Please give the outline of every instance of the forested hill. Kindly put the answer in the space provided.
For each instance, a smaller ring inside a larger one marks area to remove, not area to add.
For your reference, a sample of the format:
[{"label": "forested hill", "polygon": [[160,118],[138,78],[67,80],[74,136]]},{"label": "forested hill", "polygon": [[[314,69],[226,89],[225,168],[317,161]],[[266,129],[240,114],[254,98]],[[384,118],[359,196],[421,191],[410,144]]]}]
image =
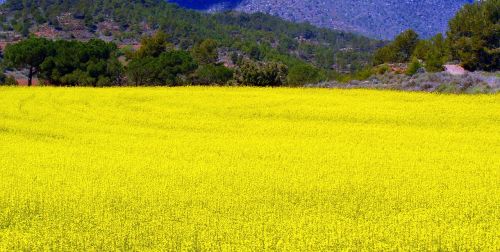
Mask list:
[{"label": "forested hill", "polygon": [[20,36],[27,36],[33,33],[41,37],[86,40],[96,37],[121,44],[133,44],[138,42],[142,36],[152,34],[159,29],[170,35],[169,41],[179,48],[187,49],[207,38],[212,38],[229,51],[237,51],[261,60],[278,60],[288,64],[296,64],[302,62],[310,63],[321,69],[335,69],[341,71],[350,71],[359,69],[368,62],[373,51],[381,45],[380,41],[349,33],[323,29],[307,24],[298,24],[265,14],[245,14],[234,12],[227,12],[215,14],[207,14],[185,9],[162,0],[43,0],[6,0],[1,9],[0,40],[16,39]]},{"label": "forested hill", "polygon": [[262,12],[282,17],[288,20],[300,22],[307,21],[318,26],[359,32],[366,35],[380,38],[391,39],[402,31],[410,28],[415,30],[423,37],[429,37],[446,30],[448,21],[464,4],[473,2],[475,0],[200,0],[170,0],[188,8],[192,8],[200,10],[215,10],[228,9],[251,13]]}]

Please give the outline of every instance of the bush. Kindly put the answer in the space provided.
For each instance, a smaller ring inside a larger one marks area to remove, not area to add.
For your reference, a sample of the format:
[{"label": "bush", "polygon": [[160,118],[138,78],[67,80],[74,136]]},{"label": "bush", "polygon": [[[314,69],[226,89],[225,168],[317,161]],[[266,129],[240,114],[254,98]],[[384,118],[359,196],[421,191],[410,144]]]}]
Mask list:
[{"label": "bush", "polygon": [[425,64],[425,70],[429,72],[439,72],[443,70],[443,66],[450,58],[449,54],[450,54],[445,42],[444,38],[442,34],[438,34],[429,40],[425,40],[419,41],[418,45],[413,54],[413,57],[423,60]]},{"label": "bush", "polygon": [[[1,75],[0,73],[0,85],[9,86],[19,85],[18,84],[18,83],[14,77],[10,76],[6,76],[2,73]],[[3,74],[3,78],[2,76]]]},{"label": "bush", "polygon": [[297,65],[290,68],[287,78],[287,83],[294,86],[312,83],[317,83],[320,79],[320,74],[319,69],[310,65],[302,64],[298,65]]},{"label": "bush", "polygon": [[98,80],[96,84],[97,87],[105,87],[112,86],[113,83],[112,82],[110,78],[109,77],[99,76]]},{"label": "bush", "polygon": [[192,72],[197,69],[197,65],[194,60],[188,52],[184,51],[170,51],[163,53],[157,58],[155,66],[156,70],[156,83],[162,85],[174,85],[183,84],[185,77]]},{"label": "bush", "polygon": [[161,54],[157,57],[140,57],[135,59],[130,62],[127,68],[127,74],[131,82],[136,85],[174,85],[181,84],[185,82],[184,78],[198,67],[188,52],[182,51],[169,51]]},{"label": "bush", "polygon": [[444,70],[444,63],[443,59],[438,56],[437,56],[434,54],[429,54],[429,56],[425,62],[425,67],[426,71],[431,72],[440,72]]},{"label": "bush", "polygon": [[47,53],[43,58],[43,60],[39,67],[40,69],[38,78],[45,83],[49,83],[53,85],[86,86],[96,86],[99,78],[108,78],[114,83],[119,83],[121,78],[121,69],[115,65],[120,64],[116,58],[117,52],[117,48],[115,44],[111,43],[107,43],[101,40],[93,39],[87,42],[59,40],[57,41],[45,41],[47,49]]},{"label": "bush", "polygon": [[373,69],[373,72],[379,75],[382,75],[390,71],[390,67],[386,64],[383,64],[378,66]]},{"label": "bush", "polygon": [[4,84],[5,83],[5,79],[7,78],[5,74],[3,73],[3,69],[0,68],[0,84]]},{"label": "bush", "polygon": [[64,75],[61,79],[61,82],[71,86],[93,86],[96,81],[94,77],[93,79],[88,73],[78,69],[69,74]]},{"label": "bush", "polygon": [[155,63],[155,58],[151,57],[145,57],[143,58],[138,58],[133,60],[128,64],[126,72],[130,83],[137,86],[142,85],[152,85],[155,83],[152,83],[154,78],[155,71],[154,67]]},{"label": "bush", "polygon": [[216,65],[201,65],[195,72],[190,81],[194,84],[206,85],[215,84],[226,84],[233,76],[233,70],[229,69],[224,66]]},{"label": "bush", "polygon": [[407,75],[411,76],[415,74],[422,68],[422,64],[420,62],[417,58],[413,58],[409,65],[407,70],[406,73]]},{"label": "bush", "polygon": [[151,37],[146,37],[142,38],[141,42],[141,46],[140,48],[137,52],[137,56],[142,58],[147,57],[157,57],[161,54],[169,50],[172,46],[167,41],[169,37],[166,33],[160,31],[155,34]]},{"label": "bush", "polygon": [[410,30],[405,31],[398,35],[393,42],[382,48],[377,51],[374,56],[374,64],[391,63],[402,63],[407,62],[410,60],[413,53],[418,44],[419,40],[418,34],[414,31],[410,29]]},{"label": "bush", "polygon": [[213,64],[217,63],[218,59],[218,46],[217,42],[211,39],[207,39],[197,45],[193,48],[191,53],[193,57],[197,62],[198,64],[203,65]]},{"label": "bush", "polygon": [[341,80],[341,82],[346,83],[354,80],[358,81],[365,80],[371,77],[374,73],[373,69],[368,67],[349,75],[344,76]]},{"label": "bush", "polygon": [[261,86],[279,86],[283,85],[286,81],[288,71],[287,67],[283,64],[275,62],[260,62],[246,61],[238,70],[236,76],[238,83],[246,85]]}]

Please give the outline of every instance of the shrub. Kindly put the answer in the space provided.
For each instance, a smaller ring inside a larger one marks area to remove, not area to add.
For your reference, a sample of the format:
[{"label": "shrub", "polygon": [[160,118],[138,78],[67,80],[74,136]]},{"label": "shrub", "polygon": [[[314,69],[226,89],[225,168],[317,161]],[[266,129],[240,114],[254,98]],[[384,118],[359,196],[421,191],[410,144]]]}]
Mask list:
[{"label": "shrub", "polygon": [[182,51],[168,51],[163,53],[158,57],[140,57],[135,59],[130,62],[127,68],[127,74],[130,81],[136,85],[172,85],[183,84],[185,77],[197,68],[197,66],[193,59],[188,52]]},{"label": "shrub", "polygon": [[2,68],[0,68],[0,85],[8,86],[12,85],[16,85],[18,84],[14,77],[10,76],[7,76]]},{"label": "shrub", "polygon": [[195,72],[191,79],[193,84],[209,85],[210,84],[226,84],[233,76],[233,72],[232,70],[220,65],[201,65]]},{"label": "shrub", "polygon": [[275,62],[263,62],[245,61],[242,66],[238,70],[236,76],[238,83],[246,85],[261,86],[279,86],[283,85],[286,81],[288,71],[287,67],[283,64]]},{"label": "shrub", "polygon": [[95,78],[91,77],[88,73],[83,71],[79,69],[76,70],[69,74],[64,75],[61,79],[61,82],[71,86],[93,86],[96,81]]},{"label": "shrub", "polygon": [[411,76],[415,74],[422,68],[422,64],[420,62],[417,58],[413,58],[409,65],[407,70],[406,73],[407,75]]},{"label": "shrub", "polygon": [[4,84],[5,83],[5,79],[7,78],[5,74],[3,73],[3,69],[0,68],[0,84]]},{"label": "shrub", "polygon": [[161,32],[157,32],[154,36],[150,37],[146,37],[142,38],[141,42],[141,46],[139,50],[137,52],[137,56],[140,57],[157,57],[161,54],[169,50],[172,46],[167,41],[169,37],[166,33],[159,31]]},{"label": "shrub", "polygon": [[112,82],[110,78],[109,77],[99,76],[98,80],[96,84],[97,87],[103,87],[112,86],[113,83]]},{"label": "shrub", "polygon": [[133,60],[128,64],[126,72],[130,83],[137,86],[142,85],[153,85],[152,80],[154,77],[155,71],[154,67],[155,63],[155,59],[151,57],[146,57],[142,58],[138,58]]},{"label": "shrub", "polygon": [[18,85],[18,84],[17,80],[13,77],[12,76],[8,76],[6,79],[5,83],[7,84],[5,85],[12,85],[10,86]]},{"label": "shrub", "polygon": [[377,51],[374,56],[374,64],[391,63],[399,63],[408,62],[411,58],[414,51],[417,46],[419,39],[418,34],[414,31],[410,29],[410,30],[405,31],[398,35],[393,42],[382,48]]},{"label": "shrub", "polygon": [[198,64],[203,65],[213,64],[217,63],[218,59],[218,46],[217,42],[211,39],[207,39],[202,42],[194,47],[191,53],[193,57],[197,62]]},{"label": "shrub", "polygon": [[379,75],[382,75],[390,71],[390,67],[386,64],[383,64],[378,66],[373,69],[373,72]]},{"label": "shrub", "polygon": [[311,83],[316,83],[319,81],[320,77],[319,69],[310,65],[302,64],[298,65],[297,65],[290,68],[287,78],[287,83],[290,85],[301,85]]}]

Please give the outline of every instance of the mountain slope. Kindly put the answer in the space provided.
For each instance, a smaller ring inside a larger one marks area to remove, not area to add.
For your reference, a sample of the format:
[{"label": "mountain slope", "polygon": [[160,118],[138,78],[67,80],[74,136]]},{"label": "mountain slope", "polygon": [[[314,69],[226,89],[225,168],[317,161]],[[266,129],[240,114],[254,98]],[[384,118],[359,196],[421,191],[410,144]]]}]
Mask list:
[{"label": "mountain slope", "polygon": [[416,30],[422,37],[429,37],[435,34],[446,30],[448,20],[465,4],[474,0],[211,0],[205,1],[187,0],[170,0],[182,6],[202,10],[211,10],[225,8],[251,13],[260,12],[271,14],[293,21],[303,22],[307,21],[317,26],[352,31],[378,38],[391,39],[399,33],[409,28]]},{"label": "mountain slope", "polygon": [[170,35],[169,41],[179,48],[187,49],[207,38],[214,39],[225,52],[241,54],[258,60],[281,61],[287,64],[297,64],[308,63],[327,70],[334,69],[344,71],[353,71],[361,68],[368,63],[374,50],[381,46],[381,42],[354,34],[318,28],[307,24],[298,24],[265,14],[249,14],[230,12],[208,14],[184,9],[161,0],[7,0],[0,8],[0,42],[7,40],[13,41],[31,33],[44,37],[84,40],[96,37],[124,45],[137,44],[142,36],[151,34],[160,29]]}]

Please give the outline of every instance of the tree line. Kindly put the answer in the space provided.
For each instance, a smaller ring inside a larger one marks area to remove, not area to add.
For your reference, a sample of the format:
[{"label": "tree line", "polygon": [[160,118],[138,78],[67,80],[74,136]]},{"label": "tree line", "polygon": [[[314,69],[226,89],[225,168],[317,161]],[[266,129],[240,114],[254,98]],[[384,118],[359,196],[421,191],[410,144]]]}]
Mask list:
[{"label": "tree line", "polygon": [[[130,85],[141,86],[214,85],[242,85],[265,86],[299,85],[318,77],[319,73],[314,67],[307,64],[299,64],[290,68],[286,65],[277,61],[259,61],[238,53],[231,55],[231,68],[226,67],[219,59],[219,45],[215,40],[209,39],[204,40],[188,50],[176,48],[168,39],[168,35],[162,32],[157,32],[154,36],[142,38],[140,49],[134,50],[127,48],[118,48],[116,44],[96,39],[85,41],[50,40],[43,38],[31,37],[20,42],[7,46],[3,55],[3,65],[9,69],[25,70],[28,78],[28,85],[32,85],[33,78],[37,77],[41,84],[60,86],[91,86],[96,87]],[[7,78],[0,76],[0,82],[6,82]]]},{"label": "tree line", "polygon": [[[410,63],[408,73],[412,74],[423,67],[430,72],[442,71],[444,63],[457,60],[468,70],[494,71],[500,69],[500,33],[499,12],[500,0],[486,0],[464,6],[450,22],[446,36],[439,34],[430,39],[423,40],[412,30],[404,31],[392,41],[375,52],[371,61],[364,71],[355,72],[364,66],[358,63],[365,60],[374,44],[370,40],[344,33],[330,32],[304,24],[291,24],[265,14],[224,13],[213,15],[206,15],[174,8],[170,5],[154,1],[135,6],[141,7],[130,13],[132,18],[122,25],[130,31],[131,20],[142,22],[135,11],[140,10],[149,15],[159,30],[155,35],[141,39],[141,48],[136,51],[129,48],[118,48],[116,44],[94,39],[86,42],[78,41],[50,40],[32,37],[7,47],[5,53],[0,52],[0,59],[6,58],[0,65],[0,83],[14,83],[3,74],[2,65],[9,68],[26,69],[30,84],[34,75],[45,84],[58,85],[112,86],[117,85],[207,85],[214,84],[270,86],[287,85],[291,86],[334,79],[344,81],[367,78],[376,72],[384,70],[384,63]],[[63,10],[74,10],[79,17],[88,18],[88,13],[112,15],[116,18],[127,12],[130,3],[119,0],[111,1],[118,6],[110,13],[103,13],[96,9],[88,10],[81,0],[72,0],[64,5],[49,5],[27,10],[26,6],[30,1],[20,3],[8,0],[9,8],[18,9],[27,17],[36,9],[46,17],[51,17]],[[333,63],[351,66],[354,74],[342,75],[331,69]],[[357,52],[337,51],[350,43],[363,49]],[[305,40],[317,41],[320,46],[298,40],[292,36],[298,36]],[[230,61],[220,62],[220,53],[225,51]],[[170,13],[170,18],[162,19],[160,13]],[[164,6],[154,12],[148,6]],[[193,26],[191,21],[203,21],[201,25]],[[184,19],[186,27],[174,22]],[[106,6],[109,1],[97,1],[101,5]],[[97,21],[89,17],[89,26]],[[172,34],[167,35],[163,30],[171,30]],[[79,14],[80,7],[86,9]],[[233,35],[234,39],[229,39],[228,34]],[[213,25],[213,30],[207,29]]]},{"label": "tree line", "polygon": [[104,31],[116,44],[130,44],[141,38],[143,34],[153,31],[162,31],[168,34],[167,40],[177,48],[188,51],[208,38],[215,41],[220,48],[226,48],[232,52],[250,57],[254,61],[280,62],[295,72],[306,67],[314,69],[311,81],[331,79],[336,75],[336,71],[355,72],[370,64],[371,54],[384,43],[383,42],[350,33],[319,28],[307,23],[300,24],[286,21],[270,15],[260,13],[250,14],[234,12],[225,12],[214,14],[201,13],[181,8],[164,0],[43,0],[6,0],[0,9],[6,15],[0,15],[0,31],[14,31],[28,37],[31,29],[45,24],[62,32],[68,31],[62,16],[71,13],[70,18],[95,37],[103,35],[98,25],[110,21],[118,26],[118,30]]}]

